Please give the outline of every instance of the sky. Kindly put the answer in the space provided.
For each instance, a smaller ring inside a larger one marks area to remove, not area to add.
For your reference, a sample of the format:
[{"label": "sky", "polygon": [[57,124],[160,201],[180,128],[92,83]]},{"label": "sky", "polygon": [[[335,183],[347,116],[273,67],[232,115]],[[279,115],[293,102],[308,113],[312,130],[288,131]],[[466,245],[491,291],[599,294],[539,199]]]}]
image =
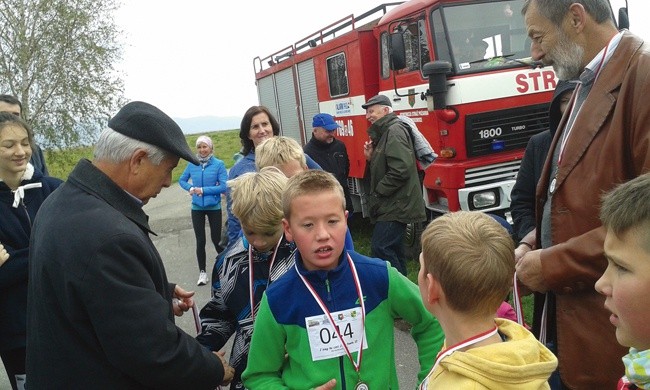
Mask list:
[{"label": "sky", "polygon": [[[123,60],[118,68],[123,74],[125,82],[125,97],[129,100],[142,100],[153,104],[174,118],[185,118],[201,116],[241,117],[247,108],[258,103],[254,76],[253,59],[258,56],[265,57],[351,14],[358,15],[388,1],[366,0],[331,0],[321,2],[286,0],[264,1],[239,0],[231,1],[199,0],[172,1],[168,0],[125,0],[116,15],[116,23],[123,36]],[[646,0],[627,0],[630,8],[631,31],[650,40],[650,25],[642,22],[644,15],[649,15],[650,3]],[[610,0],[615,10],[625,4],[624,0]]]}]

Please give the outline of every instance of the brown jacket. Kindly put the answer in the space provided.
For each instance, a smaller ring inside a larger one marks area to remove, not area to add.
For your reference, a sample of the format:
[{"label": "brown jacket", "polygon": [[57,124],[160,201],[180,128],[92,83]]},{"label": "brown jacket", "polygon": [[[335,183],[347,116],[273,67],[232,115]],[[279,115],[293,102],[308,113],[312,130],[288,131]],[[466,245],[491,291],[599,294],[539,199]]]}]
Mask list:
[{"label": "brown jacket", "polygon": [[[551,212],[552,240],[553,246],[541,252],[542,273],[547,284],[556,295],[556,319],[560,376],[565,384],[574,389],[613,389],[624,372],[621,357],[628,352],[616,342],[614,326],[609,322],[609,313],[603,308],[604,298],[594,290],[595,281],[601,276],[607,264],[603,249],[605,231],[599,219],[601,195],[615,186],[650,170],[650,106],[647,102],[650,91],[650,45],[626,31],[614,54],[602,70],[583,105],[567,144],[558,174]],[[549,184],[550,159],[547,159],[537,189],[537,240],[541,243],[539,235],[542,212]],[[549,153],[553,153],[562,132],[557,131]],[[567,118],[565,114],[559,129],[563,128]]]}]

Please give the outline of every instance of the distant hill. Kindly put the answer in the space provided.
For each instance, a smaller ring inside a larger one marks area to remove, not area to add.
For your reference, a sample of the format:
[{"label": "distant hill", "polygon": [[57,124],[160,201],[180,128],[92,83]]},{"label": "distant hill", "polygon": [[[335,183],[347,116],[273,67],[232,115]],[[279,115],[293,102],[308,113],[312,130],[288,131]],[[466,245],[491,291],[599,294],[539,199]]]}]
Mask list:
[{"label": "distant hill", "polygon": [[241,117],[228,117],[206,116],[199,116],[201,117],[181,118],[173,118],[181,128],[185,134],[194,134],[204,132],[238,129],[241,121]]}]

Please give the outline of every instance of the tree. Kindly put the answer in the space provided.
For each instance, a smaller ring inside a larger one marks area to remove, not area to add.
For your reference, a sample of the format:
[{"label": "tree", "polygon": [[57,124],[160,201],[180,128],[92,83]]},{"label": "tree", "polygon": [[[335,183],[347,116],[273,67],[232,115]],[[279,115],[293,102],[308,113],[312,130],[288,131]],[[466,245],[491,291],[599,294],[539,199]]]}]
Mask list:
[{"label": "tree", "polygon": [[123,81],[115,66],[121,59],[121,47],[118,41],[120,34],[114,22],[114,14],[119,5],[115,0],[0,0],[0,92],[16,95],[23,105],[23,116],[32,125],[40,143],[46,148],[59,148],[86,144],[93,141],[99,129],[106,124],[107,120],[123,102]]}]

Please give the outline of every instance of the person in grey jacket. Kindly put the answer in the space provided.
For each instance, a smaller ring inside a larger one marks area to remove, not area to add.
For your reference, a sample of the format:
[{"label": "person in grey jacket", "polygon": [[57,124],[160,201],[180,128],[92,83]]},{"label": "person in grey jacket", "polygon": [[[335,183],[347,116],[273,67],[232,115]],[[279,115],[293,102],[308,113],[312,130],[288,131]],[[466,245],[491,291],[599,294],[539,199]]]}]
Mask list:
[{"label": "person in grey jacket", "polygon": [[376,95],[361,106],[366,110],[366,118],[371,124],[368,132],[370,139],[364,146],[364,154],[367,160],[365,177],[369,182],[368,204],[371,221],[375,224],[371,240],[371,255],[388,261],[403,274],[407,274],[403,243],[407,223],[426,221],[426,213],[418,176],[412,141],[406,127],[393,112],[390,100],[385,95]]},{"label": "person in grey jacket", "polygon": [[93,161],[82,159],[70,174],[68,180],[44,202],[34,222],[30,247],[27,323],[27,386],[31,389],[213,389],[232,380],[234,371],[220,355],[209,351],[175,325],[174,318],[193,306],[192,293],[168,282],[163,262],[149,236],[152,232],[142,206],[171,184],[171,173],[180,158],[198,164],[177,124],[159,109],[145,102],[131,102],[124,106],[109,122],[96,144]]}]

